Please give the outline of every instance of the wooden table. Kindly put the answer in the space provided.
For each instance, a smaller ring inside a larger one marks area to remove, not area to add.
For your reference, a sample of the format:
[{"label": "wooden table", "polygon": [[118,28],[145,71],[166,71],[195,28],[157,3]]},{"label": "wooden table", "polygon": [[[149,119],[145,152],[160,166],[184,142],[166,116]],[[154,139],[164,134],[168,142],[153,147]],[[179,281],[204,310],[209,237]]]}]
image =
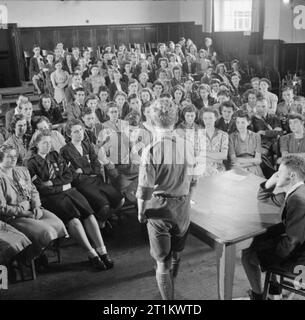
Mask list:
[{"label": "wooden table", "polygon": [[236,252],[236,244],[263,233],[271,226],[280,222],[280,211],[278,207],[257,201],[257,194],[260,184],[264,179],[241,170],[232,170],[212,177],[204,177],[199,180],[197,185],[193,191],[191,206],[191,232],[200,239],[216,250],[218,285],[218,293],[219,299],[232,299],[232,294],[234,275]]}]

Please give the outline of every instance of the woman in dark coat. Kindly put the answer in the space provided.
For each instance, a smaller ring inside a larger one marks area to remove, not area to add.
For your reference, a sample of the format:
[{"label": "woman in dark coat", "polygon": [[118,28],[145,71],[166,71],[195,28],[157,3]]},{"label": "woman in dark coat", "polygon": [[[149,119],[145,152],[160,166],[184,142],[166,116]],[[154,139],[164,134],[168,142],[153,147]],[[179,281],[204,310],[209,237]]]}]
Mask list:
[{"label": "woman in dark coat", "polygon": [[106,221],[110,214],[110,208],[116,209],[122,206],[124,202],[124,199],[120,193],[111,185],[104,182],[102,175],[102,168],[94,149],[93,145],[84,141],[84,128],[83,123],[79,120],[74,119],[67,123],[66,129],[67,135],[71,137],[71,142],[67,143],[61,150],[61,154],[68,164],[69,163],[74,176],[73,184],[80,193],[86,198],[93,209],[97,217],[102,223]]},{"label": "woman in dark coat", "polygon": [[[94,212],[85,198],[76,189],[71,186],[73,176],[71,171],[62,157],[55,151],[51,151],[52,142],[51,137],[48,133],[39,133],[36,137],[34,144],[36,148],[36,152],[28,162],[28,166],[33,182],[37,188],[41,196],[41,200],[44,207],[53,212],[67,225],[69,233],[87,253],[89,260],[94,268],[101,270],[105,270],[113,266],[113,262],[109,257],[95,217]],[[93,241],[94,249],[90,243],[88,237]]]}]

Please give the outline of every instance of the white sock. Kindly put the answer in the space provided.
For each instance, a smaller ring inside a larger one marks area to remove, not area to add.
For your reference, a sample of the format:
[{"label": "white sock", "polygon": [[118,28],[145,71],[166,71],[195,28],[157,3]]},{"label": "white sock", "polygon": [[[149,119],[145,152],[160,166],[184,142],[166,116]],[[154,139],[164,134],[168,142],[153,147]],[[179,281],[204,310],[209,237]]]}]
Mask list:
[{"label": "white sock", "polygon": [[91,249],[88,251],[87,252],[89,258],[93,258],[98,256],[97,252],[92,248],[93,249]]},{"label": "white sock", "polygon": [[96,252],[101,255],[107,254],[107,251],[105,246],[100,246],[102,247],[96,248]]}]

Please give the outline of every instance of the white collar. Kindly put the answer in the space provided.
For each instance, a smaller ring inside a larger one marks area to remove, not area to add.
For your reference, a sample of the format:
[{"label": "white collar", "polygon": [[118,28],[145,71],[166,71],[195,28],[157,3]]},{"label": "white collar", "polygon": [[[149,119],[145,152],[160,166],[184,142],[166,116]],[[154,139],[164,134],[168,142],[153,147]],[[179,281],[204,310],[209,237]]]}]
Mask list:
[{"label": "white collar", "polygon": [[297,183],[292,186],[286,193],[285,200],[287,200],[287,199],[291,193],[292,193],[299,187],[305,183],[302,181],[301,181]]}]

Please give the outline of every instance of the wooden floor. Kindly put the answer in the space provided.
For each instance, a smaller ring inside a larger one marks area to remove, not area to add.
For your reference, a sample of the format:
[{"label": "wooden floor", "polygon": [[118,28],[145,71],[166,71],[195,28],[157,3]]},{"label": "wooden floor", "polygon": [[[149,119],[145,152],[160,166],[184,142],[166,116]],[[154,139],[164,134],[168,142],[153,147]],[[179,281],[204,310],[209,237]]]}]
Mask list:
[{"label": "wooden floor", "polygon": [[[144,238],[140,226],[137,221],[135,212],[130,212],[125,215],[120,225],[116,227],[112,233],[104,236],[108,249],[115,262],[115,267],[111,270],[99,272],[92,271],[88,265],[85,256],[76,245],[70,245],[61,249],[62,264],[52,264],[46,273],[40,273],[35,281],[28,281],[10,285],[7,291],[0,291],[0,299],[79,299],[86,300],[90,299],[107,300],[119,299],[138,300],[146,299],[159,301],[160,297],[155,280],[154,263],[150,256],[148,242]],[[215,254],[209,247],[191,235],[189,235],[186,247],[183,253],[180,271],[175,284],[176,300],[204,300],[217,299],[216,282],[216,271]],[[235,297],[245,296],[249,287],[238,256],[236,270],[233,295]]]}]

